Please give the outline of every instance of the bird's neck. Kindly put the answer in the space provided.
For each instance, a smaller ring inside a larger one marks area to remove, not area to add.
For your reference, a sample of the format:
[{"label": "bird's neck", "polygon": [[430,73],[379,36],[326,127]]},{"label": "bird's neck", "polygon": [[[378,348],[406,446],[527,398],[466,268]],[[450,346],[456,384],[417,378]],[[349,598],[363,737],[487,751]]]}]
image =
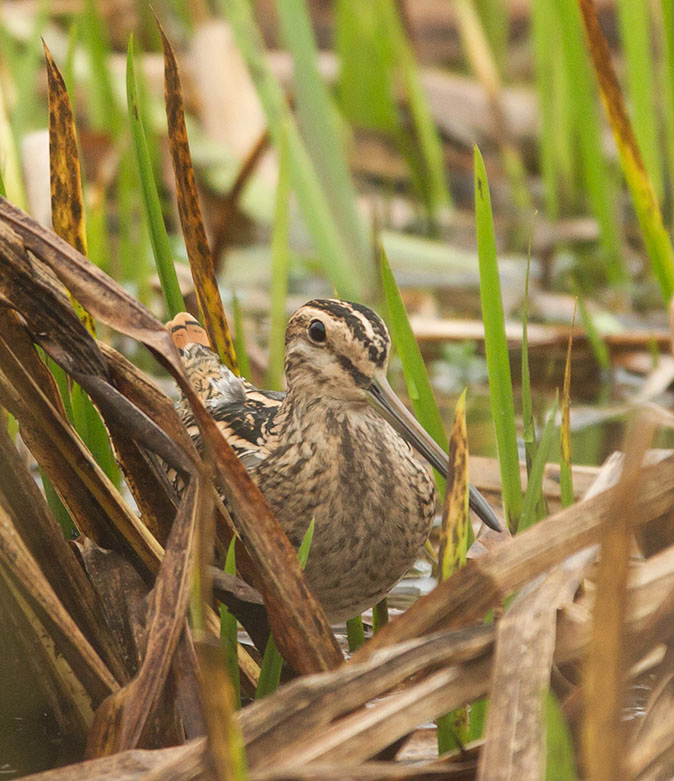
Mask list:
[{"label": "bird's neck", "polygon": [[275,419],[275,426],[279,427],[279,433],[284,432],[300,439],[311,439],[320,442],[329,430],[333,437],[341,437],[337,432],[342,432],[347,428],[357,428],[387,425],[366,402],[359,402],[319,395],[314,392],[310,395],[294,389],[286,397]]}]

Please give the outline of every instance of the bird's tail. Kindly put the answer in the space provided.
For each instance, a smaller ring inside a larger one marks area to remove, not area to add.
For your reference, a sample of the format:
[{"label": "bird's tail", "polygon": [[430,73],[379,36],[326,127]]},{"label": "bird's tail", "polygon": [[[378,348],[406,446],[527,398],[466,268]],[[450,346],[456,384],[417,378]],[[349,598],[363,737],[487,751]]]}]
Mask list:
[{"label": "bird's tail", "polygon": [[186,312],[181,312],[165,325],[171,334],[174,343],[178,349],[184,349],[187,344],[193,343],[202,345],[211,348],[206,331],[195,318],[194,316]]}]

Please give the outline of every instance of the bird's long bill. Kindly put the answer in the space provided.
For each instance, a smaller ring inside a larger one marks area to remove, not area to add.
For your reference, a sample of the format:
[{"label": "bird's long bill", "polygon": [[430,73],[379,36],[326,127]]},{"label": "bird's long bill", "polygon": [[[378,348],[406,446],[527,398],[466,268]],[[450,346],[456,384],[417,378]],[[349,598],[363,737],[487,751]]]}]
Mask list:
[{"label": "bird's long bill", "polygon": [[[368,390],[369,401],[372,405],[409,444],[413,447],[436,469],[444,476],[447,476],[449,462],[448,455],[429,435],[409,412],[394,392],[383,374],[373,380]],[[496,531],[502,531],[502,526],[488,503],[479,491],[470,484],[469,489],[469,506],[485,524]]]}]

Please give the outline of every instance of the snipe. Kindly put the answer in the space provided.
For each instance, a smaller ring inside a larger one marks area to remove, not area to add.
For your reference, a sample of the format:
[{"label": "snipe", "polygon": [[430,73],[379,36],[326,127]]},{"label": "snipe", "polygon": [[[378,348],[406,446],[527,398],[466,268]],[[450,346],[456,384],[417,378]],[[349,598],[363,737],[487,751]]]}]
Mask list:
[{"label": "snipe", "polygon": [[[311,588],[333,622],[352,617],[380,600],[413,564],[430,531],[435,509],[435,484],[429,469],[416,458],[412,446],[443,474],[447,472],[447,457],[405,408],[385,380],[391,340],[381,317],[365,306],[334,299],[311,300],[294,313],[287,325],[285,367],[287,394],[261,390],[234,376],[209,348],[205,332],[190,315],[180,314],[168,325],[182,354],[189,379],[268,501],[294,546],[298,547],[312,518],[316,524],[305,574]],[[483,521],[498,531],[501,527],[485,499],[471,486],[469,503]],[[199,434],[186,401],[179,406],[185,424],[199,446]]]}]

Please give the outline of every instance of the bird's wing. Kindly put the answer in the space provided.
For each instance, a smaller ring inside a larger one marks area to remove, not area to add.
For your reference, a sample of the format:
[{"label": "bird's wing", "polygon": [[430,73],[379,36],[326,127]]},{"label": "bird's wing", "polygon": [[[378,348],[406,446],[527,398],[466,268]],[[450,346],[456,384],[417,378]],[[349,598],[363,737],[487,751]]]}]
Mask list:
[{"label": "bird's wing", "polygon": [[[279,392],[258,389],[246,380],[235,376],[228,368],[220,363],[218,356],[202,344],[190,343],[182,349],[183,361],[192,386],[201,399],[222,432],[248,470],[254,469],[268,454],[265,447],[270,427],[285,395]],[[178,408],[184,423],[197,448],[202,451],[201,435],[188,403],[184,398]]]},{"label": "bird's wing", "polygon": [[[266,458],[268,454],[265,447],[269,429],[278,410],[279,403],[267,404],[261,401],[257,402],[235,403],[212,400],[208,405],[209,410],[221,431],[249,471]],[[202,451],[201,435],[191,412],[186,411],[182,416],[188,431],[199,451]]]}]

